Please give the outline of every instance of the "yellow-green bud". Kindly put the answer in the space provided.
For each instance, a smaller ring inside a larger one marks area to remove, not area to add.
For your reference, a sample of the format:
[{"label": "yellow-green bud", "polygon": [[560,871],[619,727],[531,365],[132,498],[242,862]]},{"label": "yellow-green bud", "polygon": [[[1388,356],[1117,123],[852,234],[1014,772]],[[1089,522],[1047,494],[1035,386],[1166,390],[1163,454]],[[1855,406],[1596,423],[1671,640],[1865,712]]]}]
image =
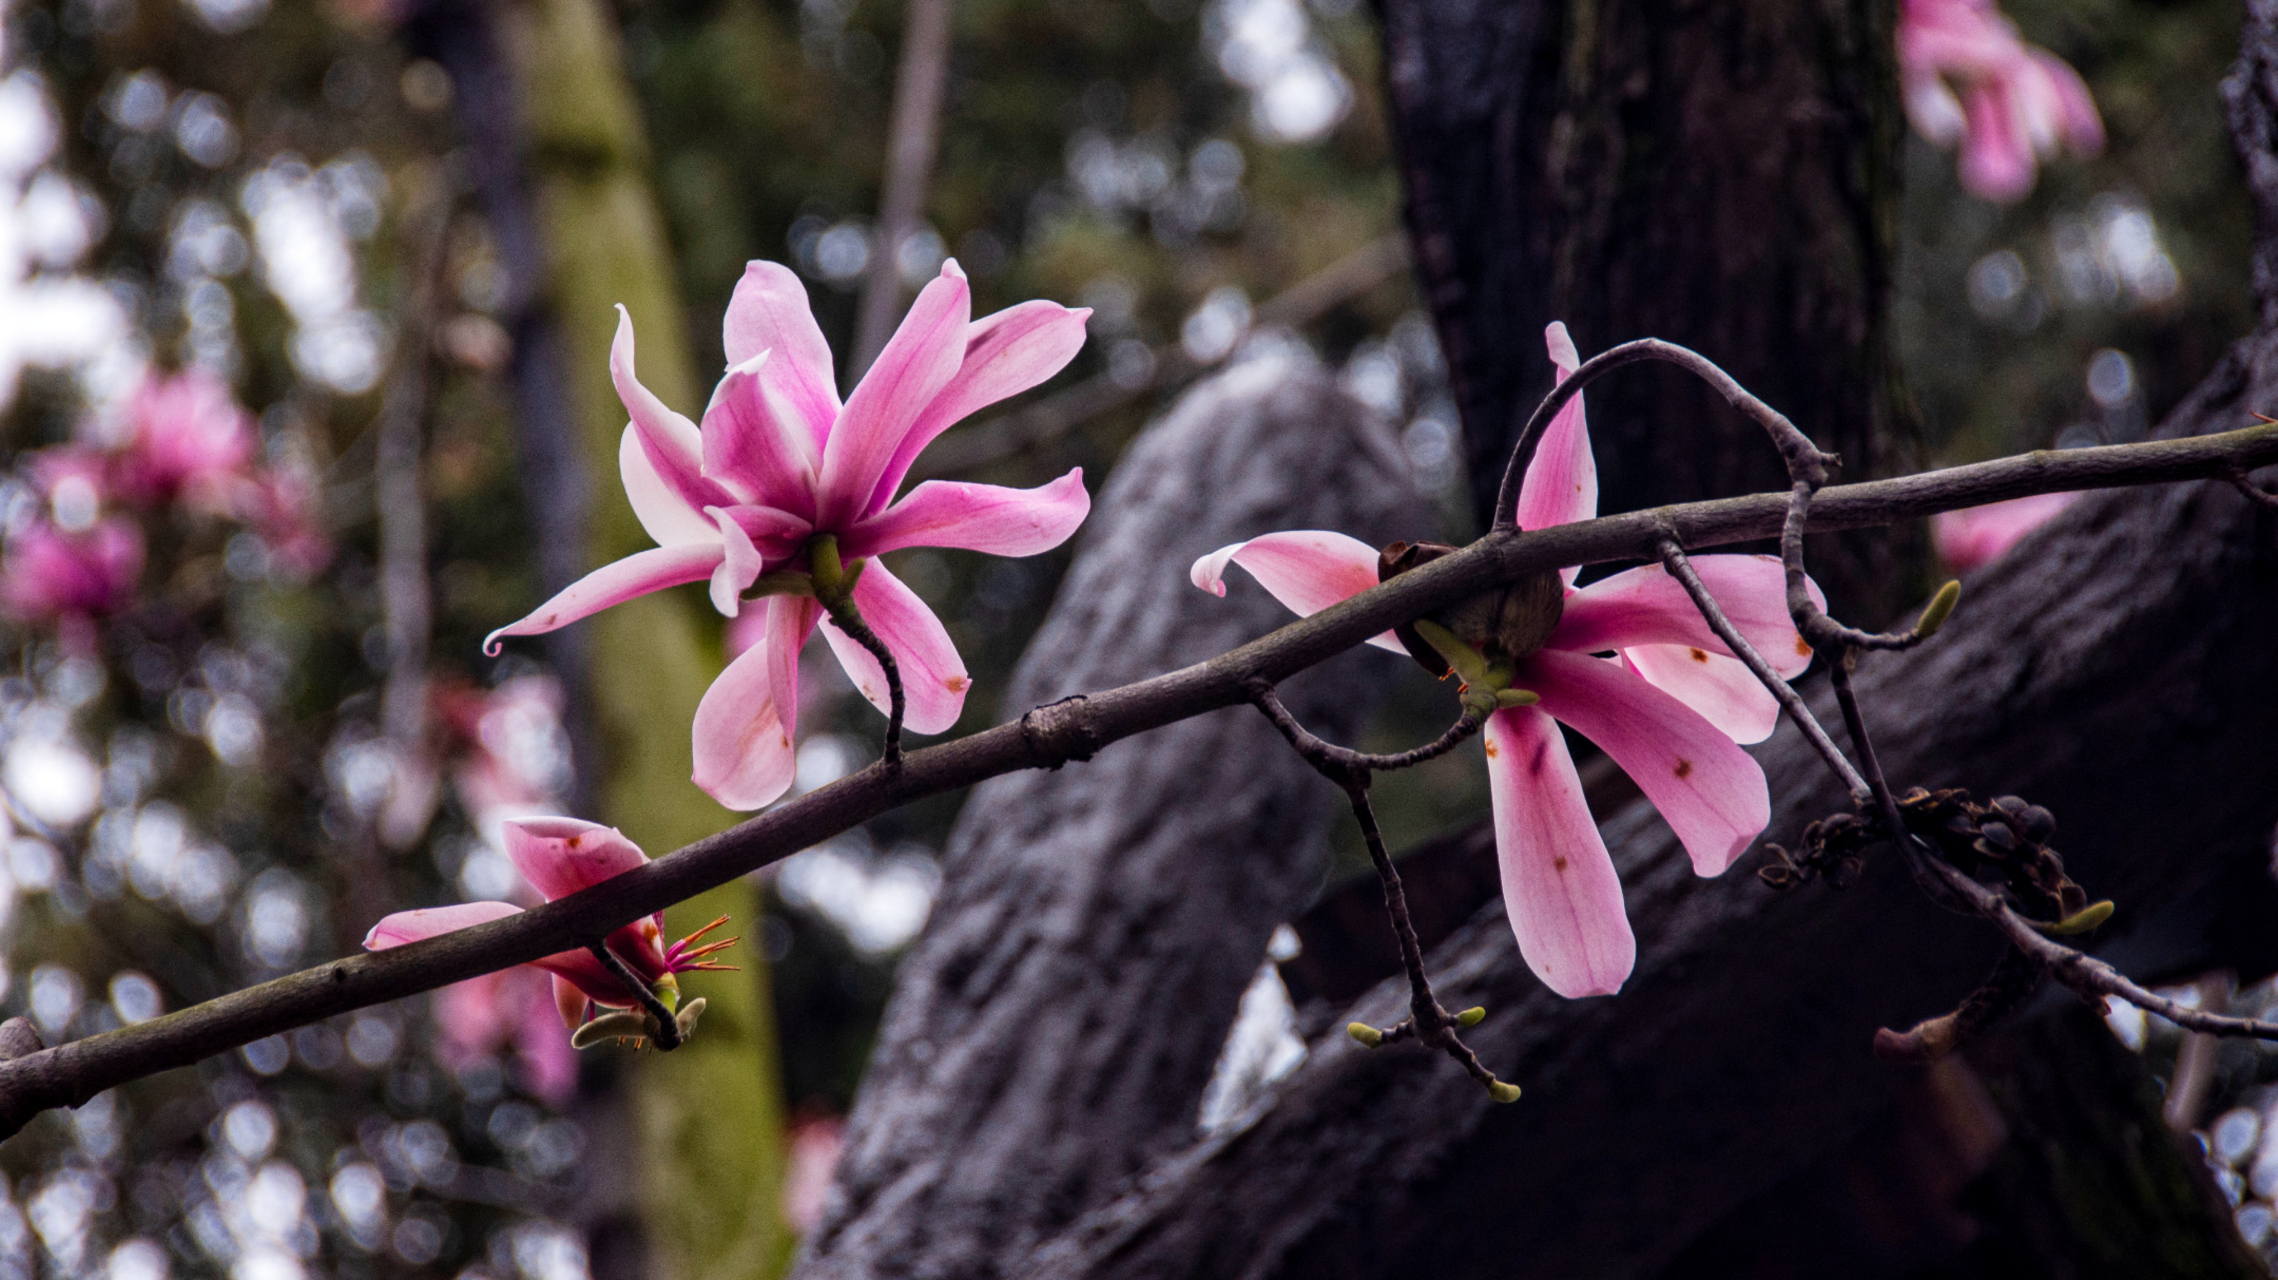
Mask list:
[{"label": "yellow-green bud", "polygon": [[2037,929],[2044,934],[2059,936],[2068,936],[2089,932],[2105,922],[2116,912],[2115,904],[2110,900],[2102,900],[2086,907],[2074,914],[2052,923],[2034,922]]},{"label": "yellow-green bud", "polygon": [[1532,706],[1540,702],[1540,696],[1533,691],[1520,689],[1501,689],[1495,695],[1497,708],[1512,708]]},{"label": "yellow-green bud", "polygon": [[1380,1030],[1363,1022],[1355,1021],[1348,1024],[1346,1031],[1351,1038],[1365,1047],[1374,1048],[1382,1044],[1384,1036]]},{"label": "yellow-green bud", "polygon": [[1477,1025],[1484,1020],[1486,1013],[1484,1007],[1476,1006],[1465,1010],[1455,1015],[1455,1021],[1460,1027],[1469,1028]]},{"label": "yellow-green bud", "polygon": [[1926,639],[1936,634],[1951,615],[1958,602],[1961,584],[1956,580],[1948,580],[1938,591],[1923,611],[1914,628],[1915,633]]},{"label": "yellow-green bud", "polygon": [[1507,1104],[1517,1101],[1521,1096],[1521,1089],[1517,1085],[1498,1080],[1487,1086],[1491,1100],[1500,1104]]}]

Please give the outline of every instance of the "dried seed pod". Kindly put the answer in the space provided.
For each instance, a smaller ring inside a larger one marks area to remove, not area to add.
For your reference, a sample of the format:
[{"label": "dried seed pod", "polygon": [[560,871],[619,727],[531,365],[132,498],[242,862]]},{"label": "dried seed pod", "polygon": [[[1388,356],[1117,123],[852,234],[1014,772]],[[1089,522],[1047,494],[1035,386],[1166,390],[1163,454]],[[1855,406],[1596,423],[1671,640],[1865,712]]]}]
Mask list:
[{"label": "dried seed pod", "polygon": [[2038,805],[2030,805],[2018,816],[2022,831],[2028,839],[2036,843],[2044,843],[2052,837],[2056,823],[2050,811]]},{"label": "dried seed pod", "polygon": [[2018,846],[2017,838],[2009,825],[1997,819],[1984,821],[1978,828],[1978,832],[1985,840],[2005,852],[2015,850]]}]

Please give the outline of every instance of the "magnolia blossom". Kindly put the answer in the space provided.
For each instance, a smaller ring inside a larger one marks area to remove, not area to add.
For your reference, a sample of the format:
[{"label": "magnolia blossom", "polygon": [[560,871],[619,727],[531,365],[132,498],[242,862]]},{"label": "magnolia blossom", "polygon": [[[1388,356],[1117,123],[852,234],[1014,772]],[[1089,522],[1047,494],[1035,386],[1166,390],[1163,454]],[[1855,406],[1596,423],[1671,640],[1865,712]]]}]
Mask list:
[{"label": "magnolia blossom", "polygon": [[[1576,568],[1562,570],[1563,609],[1537,649],[1502,655],[1516,670],[1510,687],[1539,695],[1539,704],[1496,709],[1483,727],[1504,899],[1523,957],[1547,986],[1568,997],[1615,992],[1629,975],[1636,953],[1617,875],[1590,813],[1559,725],[1566,724],[1594,742],[1627,771],[1679,836],[1698,875],[1718,876],[1740,856],[1769,820],[1768,788],[1760,766],[1736,744],[1768,737],[1778,718],[1778,703],[1714,635],[1680,583],[1655,564],[1575,588]],[[1271,534],[1220,549],[1194,563],[1194,584],[1222,595],[1225,566],[1240,564],[1282,603],[1309,615],[1378,584],[1381,553],[1342,533],[1307,531]],[[1783,566],[1768,555],[1712,555],[1691,562],[1737,628],[1783,677],[1801,673],[1812,656],[1785,609]],[[1517,511],[1520,527],[1534,529],[1593,518],[1597,487],[1582,396],[1576,395],[1549,425],[1524,480]],[[1580,363],[1562,324],[1552,324],[1546,338],[1562,382]],[[1390,632],[1369,643],[1406,653]]]},{"label": "magnolia blossom", "polygon": [[[503,825],[507,852],[527,881],[549,902],[626,873],[650,861],[643,851],[616,829],[564,816],[510,820]],[[662,914],[658,913],[612,931],[604,944],[645,984],[677,993],[676,973],[727,968],[705,958],[731,946],[734,940],[697,945],[701,937],[725,919],[667,946],[662,940]],[[629,989],[589,951],[577,949],[541,958],[532,965],[552,975],[555,1001],[564,1023],[573,1029],[583,1024],[593,1006],[625,1010],[639,1004],[639,994]],[[381,919],[364,940],[366,950],[383,950],[519,914],[522,908],[508,902],[477,902],[400,912]]]},{"label": "magnolia blossom", "polygon": [[2007,202],[2023,197],[2034,184],[2036,164],[2066,146],[2082,156],[2100,151],[2105,136],[2094,102],[2079,75],[2059,57],[2021,41],[2014,25],[1987,0],[1903,0],[1896,44],[1906,111],[1917,132],[1940,147],[1960,146],[1959,174],[1966,189],[1986,199]]},{"label": "magnolia blossom", "polygon": [[156,505],[184,495],[196,504],[218,511],[234,510],[236,486],[248,477],[257,437],[251,415],[238,405],[229,386],[211,371],[194,367],[170,378],[149,378],[133,395],[128,410],[131,433],[116,456],[114,482],[121,495],[141,505]]},{"label": "magnolia blossom", "polygon": [[[1039,553],[1065,541],[1089,511],[1080,468],[1034,490],[931,480],[894,500],[918,453],[941,432],[978,409],[1037,385],[1066,365],[1083,343],[1086,312],[1036,300],[972,321],[967,280],[953,259],[925,289],[860,384],[841,402],[828,349],[797,276],[777,263],[752,262],[724,317],[728,367],[698,425],[658,400],[635,377],[633,328],[623,310],[611,357],[611,376],[632,420],[621,441],[620,467],[629,502],[658,546],[603,567],[488,639],[547,632],[649,591],[708,579],[715,608],[734,619],[748,606],[765,612],[762,639],[732,661],[703,698],[694,721],[694,780],[729,807],[753,810],[779,797],[792,783],[798,653],[818,626],[856,687],[882,711],[890,705],[883,669],[873,655],[826,618],[806,579],[825,537],[846,568],[865,562],[851,596],[864,621],[895,657],[907,697],[906,727],[919,733],[941,732],[956,723],[970,682],[961,659],[933,611],[875,558],[907,547],[955,547],[1017,557]],[[763,597],[743,600],[757,583]]]},{"label": "magnolia blossom", "polygon": [[1968,571],[1997,559],[2019,541],[2071,505],[2080,495],[2075,491],[2027,496],[1977,507],[1939,513],[1931,519],[1932,540],[1939,557],[1954,571]]},{"label": "magnolia blossom", "polygon": [[145,547],[140,527],[130,520],[112,518],[74,532],[46,519],[36,520],[10,540],[0,564],[0,605],[15,620],[34,624],[59,621],[83,629],[88,620],[118,612],[131,602],[144,565]]}]

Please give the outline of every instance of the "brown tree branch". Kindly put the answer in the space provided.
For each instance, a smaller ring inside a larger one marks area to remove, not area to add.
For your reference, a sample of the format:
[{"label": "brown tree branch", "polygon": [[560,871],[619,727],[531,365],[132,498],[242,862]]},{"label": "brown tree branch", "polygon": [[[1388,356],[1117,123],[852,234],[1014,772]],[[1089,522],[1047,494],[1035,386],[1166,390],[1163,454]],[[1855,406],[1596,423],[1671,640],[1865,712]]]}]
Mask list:
[{"label": "brown tree branch", "polygon": [[[1247,702],[1249,679],[1281,680],[1390,628],[1509,580],[1574,564],[1654,558],[1664,538],[1695,548],[1766,537],[1782,527],[1789,504],[1783,495],[1763,494],[1662,508],[1525,533],[1502,532],[1209,661],[1125,686],[1040,707],[986,732],[905,755],[898,774],[875,765],[600,885],[509,918],[389,951],[348,957],[145,1022],[0,1063],[0,1136],[12,1134],[41,1110],[80,1103],[108,1088],[303,1025],[598,941],[615,928],[795,853],[893,808],[1001,774],[1083,760],[1112,742],[1198,714]],[[2278,427],[2264,425],[2208,436],[2058,452],[2041,452],[1918,475],[1826,489],[1811,505],[1813,530],[1875,526],[2034,493],[2209,479],[2278,462]]]}]

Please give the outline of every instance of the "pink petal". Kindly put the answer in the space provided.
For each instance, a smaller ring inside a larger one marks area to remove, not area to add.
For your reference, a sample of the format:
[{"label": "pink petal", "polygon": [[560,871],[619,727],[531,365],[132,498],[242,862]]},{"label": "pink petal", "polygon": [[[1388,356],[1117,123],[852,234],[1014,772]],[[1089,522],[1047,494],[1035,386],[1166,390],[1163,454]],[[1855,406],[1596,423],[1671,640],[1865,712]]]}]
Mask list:
[{"label": "pink petal", "polygon": [[1775,730],[1781,712],[1776,698],[1740,660],[1681,645],[1645,645],[1622,650],[1622,657],[1636,673],[1652,685],[1678,699],[1736,742],[1745,744],[1763,741]]},{"label": "pink petal", "polygon": [[1582,787],[1558,727],[1551,717],[1531,708],[1501,710],[1490,717],[1484,733],[1504,905],[1524,960],[1547,987],[1568,998],[1615,993],[1635,966],[1635,947],[1617,874],[1585,802]]},{"label": "pink petal", "polygon": [[731,368],[718,385],[703,418],[702,451],[705,474],[760,503],[809,518],[813,516],[821,440],[794,403],[787,382],[788,361],[774,361],[772,352],[765,352]]},{"label": "pink petal", "polygon": [[2034,186],[2036,162],[2030,141],[2018,121],[2006,86],[1987,82],[1970,88],[1963,101],[1969,129],[1956,167],[1963,185],[1972,193],[1990,201],[2006,203],[2021,199]]},{"label": "pink petal", "polygon": [[945,262],[941,274],[921,291],[907,315],[851,396],[824,446],[817,504],[817,527],[834,531],[846,529],[868,511],[871,496],[910,431],[960,370],[970,314],[970,293],[963,273],[953,259]]},{"label": "pink petal", "polygon": [[841,412],[831,351],[812,315],[807,293],[795,273],[778,263],[753,260],[736,287],[724,317],[723,332],[726,359],[731,366],[742,366],[764,352],[773,352],[774,376],[791,408],[808,427],[814,447],[818,450]]},{"label": "pink petal", "polygon": [[1966,118],[1960,101],[1948,86],[1943,76],[1933,73],[1912,74],[1902,77],[1903,102],[1908,119],[1918,134],[1938,147],[1951,148],[1965,136]]},{"label": "pink petal", "polygon": [[843,556],[868,557],[907,547],[953,547],[1006,556],[1030,556],[1057,546],[1066,540],[1088,514],[1090,502],[1079,467],[1056,481],[1031,490],[964,482],[926,481],[893,506],[849,530],[842,542]]},{"label": "pink petal", "polygon": [[2106,140],[2101,118],[2085,82],[2069,64],[2043,49],[2030,49],[2028,54],[2039,74],[2043,77],[2050,97],[2054,129],[2076,154],[2089,155],[2101,150]]},{"label": "pink petal", "polygon": [[611,378],[632,419],[620,449],[620,467],[629,499],[644,527],[661,546],[709,538],[709,523],[699,513],[705,505],[729,505],[733,497],[702,475],[702,437],[693,423],[661,402],[638,381],[634,367],[634,334],[628,311],[620,305],[620,322],[610,353]]},{"label": "pink petal", "polygon": [[[1523,481],[1517,508],[1518,525],[1523,529],[1539,529],[1592,518],[1596,514],[1598,489],[1582,394],[1578,394],[1559,411],[1545,431]],[[1546,342],[1556,370],[1556,382],[1562,384],[1579,366],[1578,354],[1562,322],[1554,322],[1545,330]],[[1560,572],[1570,584],[1578,568],[1571,567]]]},{"label": "pink petal", "polygon": [[1082,347],[1090,308],[1071,310],[1049,301],[1032,299],[970,323],[966,331],[965,352],[957,374],[927,408],[898,447],[874,490],[866,510],[875,513],[889,504],[922,450],[944,431],[975,411],[1041,384],[1064,368]]},{"label": "pink petal", "polygon": [[[1221,548],[1195,561],[1189,574],[1194,586],[1223,597],[1226,590],[1222,577],[1228,564],[1240,564],[1276,599],[1301,617],[1311,615],[1378,585],[1379,552],[1354,538],[1331,531],[1290,531],[1269,534]],[[1368,644],[1405,654],[1406,648],[1388,631],[1369,639]]]},{"label": "pink petal", "polygon": [[716,537],[708,544],[666,546],[634,554],[604,566],[569,586],[521,620],[493,632],[485,639],[484,652],[496,655],[501,637],[543,634],[624,601],[659,590],[709,578],[726,553]]},{"label": "pink petal", "polygon": [[1723,733],[1671,695],[1653,687],[1619,664],[1577,654],[1544,649],[1522,662],[1514,685],[1540,694],[1540,709],[1580,732],[1612,757],[1637,783],[1685,845],[1698,875],[1720,875],[1750,844],[1769,822],[1768,786],[1760,766]]},{"label": "pink petal", "polygon": [[1931,525],[1933,544],[1940,558],[1955,571],[1968,571],[2001,557],[2014,545],[2081,497],[2075,491],[2036,495],[1935,515]]},{"label": "pink petal", "polygon": [[[935,734],[955,726],[971,683],[962,661],[940,620],[920,598],[876,560],[870,560],[855,588],[854,600],[866,624],[894,656],[906,697],[905,727],[913,732]],[[823,635],[859,692],[882,712],[890,709],[890,695],[881,666],[869,652],[825,618]]]},{"label": "pink petal", "polygon": [[[536,967],[571,985],[585,997],[599,1004],[620,1008],[631,1007],[638,1003],[637,996],[587,951],[580,949],[553,954],[531,962]],[[612,951],[621,950],[615,944],[620,930],[611,935]]]},{"label": "pink petal", "polygon": [[549,901],[568,896],[649,863],[644,852],[615,828],[569,817],[535,817],[510,820],[504,823],[504,845],[509,856],[525,878]]},{"label": "pink petal", "polygon": [[716,609],[723,617],[734,618],[739,614],[741,592],[749,588],[762,571],[763,559],[750,536],[730,514],[716,507],[706,508],[706,514],[715,520],[724,555],[711,577],[709,595]]},{"label": "pink petal", "polygon": [[369,932],[363,943],[364,949],[372,951],[385,950],[498,920],[521,912],[521,908],[505,902],[478,902],[398,912],[381,919]]},{"label": "pink petal", "polygon": [[[1711,654],[1730,655],[1730,650],[1708,626],[1682,585],[1658,564],[1626,570],[1568,594],[1561,619],[1545,647],[1585,654],[1657,643],[1697,647]],[[1760,555],[1706,555],[1690,560],[1695,572],[1740,633],[1784,677],[1793,677],[1809,666],[1812,656],[1786,609],[1784,568],[1776,557]],[[1814,602],[1824,609],[1824,597],[1814,582],[1809,588]]]},{"label": "pink petal", "polygon": [[765,599],[767,630],[761,641],[742,653],[712,684],[700,703],[692,727],[695,784],[728,808],[751,811],[772,802],[790,787],[794,772],[793,734],[796,726],[798,656],[820,611],[814,600],[776,595]]}]

